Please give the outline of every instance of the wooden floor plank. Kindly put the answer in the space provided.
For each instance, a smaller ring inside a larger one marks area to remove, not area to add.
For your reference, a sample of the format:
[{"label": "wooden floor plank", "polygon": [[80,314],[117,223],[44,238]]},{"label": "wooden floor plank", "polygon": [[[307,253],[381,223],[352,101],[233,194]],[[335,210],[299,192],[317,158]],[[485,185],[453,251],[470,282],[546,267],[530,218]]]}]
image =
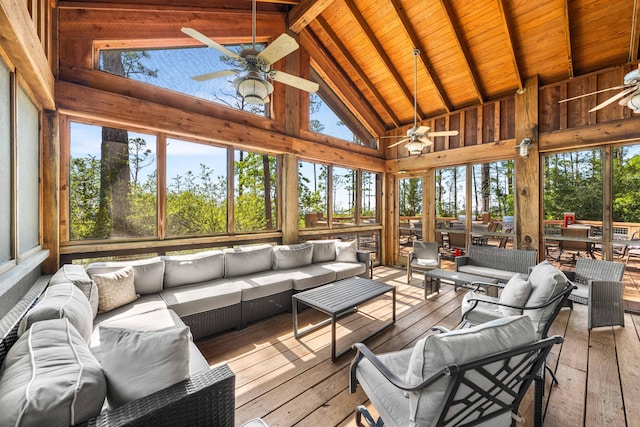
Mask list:
[{"label": "wooden floor plank", "polygon": [[[239,331],[232,331],[199,341],[198,345],[210,364],[227,362],[236,375],[236,426],[256,417],[262,417],[270,427],[299,425],[340,426],[355,427],[354,410],[358,404],[365,404],[373,414],[377,414],[360,387],[354,395],[348,391],[348,369],[353,353],[348,353],[333,363],[330,357],[330,327],[326,326],[297,340],[293,337],[291,313],[284,313],[253,324]],[[548,401],[544,426],[563,426],[627,425],[640,427],[640,390],[640,366],[640,316],[627,314],[625,318],[626,327],[598,328],[590,333],[587,329],[587,306],[576,305],[573,310],[562,309],[549,334],[565,336],[564,344],[553,347],[547,363],[555,372],[561,384],[547,390]],[[415,275],[411,285],[406,285],[406,269],[379,267],[374,270],[374,279],[397,286],[397,325],[365,342],[376,353],[397,350],[415,345],[416,341],[428,334],[432,334],[431,327],[438,324],[453,329],[460,321],[460,305],[466,290],[444,284],[440,293],[424,300],[421,275]],[[382,298],[362,307],[362,312],[341,320],[338,331],[344,338],[340,345],[347,346],[358,333],[364,336],[378,318],[389,314],[389,301]],[[532,389],[520,408],[526,421],[524,426],[533,425]],[[315,323],[324,317],[310,308],[301,317],[305,323]]]}]

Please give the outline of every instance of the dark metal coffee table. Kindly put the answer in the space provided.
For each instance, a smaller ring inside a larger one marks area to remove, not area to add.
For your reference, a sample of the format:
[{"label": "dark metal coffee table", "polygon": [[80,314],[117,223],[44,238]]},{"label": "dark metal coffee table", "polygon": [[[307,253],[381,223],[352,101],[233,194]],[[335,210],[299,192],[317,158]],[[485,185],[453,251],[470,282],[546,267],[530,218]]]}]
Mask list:
[{"label": "dark metal coffee table", "polygon": [[[332,325],[332,335],[331,340],[333,361],[350,350],[348,348],[336,354],[336,322],[338,317],[357,311],[357,306],[371,300],[388,292],[392,292],[392,320],[365,337],[362,341],[366,340],[396,323],[396,287],[369,279],[358,277],[352,277],[302,292],[294,294],[292,299],[293,332],[296,339],[329,323]],[[332,317],[314,325],[310,326],[302,330],[298,330],[298,302],[303,303]]]}]

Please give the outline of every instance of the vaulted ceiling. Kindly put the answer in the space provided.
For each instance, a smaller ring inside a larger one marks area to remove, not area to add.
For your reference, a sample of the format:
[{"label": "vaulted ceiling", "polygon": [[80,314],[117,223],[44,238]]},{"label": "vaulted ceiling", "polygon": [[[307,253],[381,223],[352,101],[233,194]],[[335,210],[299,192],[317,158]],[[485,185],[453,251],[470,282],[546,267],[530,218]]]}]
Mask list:
[{"label": "vaulted ceiling", "polygon": [[[289,32],[297,34],[309,53],[314,68],[350,108],[356,109],[376,135],[414,122],[414,47],[419,50],[417,73],[417,107],[418,121],[504,97],[522,89],[527,77],[538,75],[541,86],[610,67],[637,61],[640,41],[640,0],[372,0],[258,0],[258,22],[262,14],[285,14]],[[174,0],[170,2],[155,0],[135,0],[131,3],[145,7],[204,9],[243,11],[250,17],[251,2],[247,0],[226,1],[218,0]],[[107,0],[101,3],[121,3],[116,0]],[[359,99],[353,99],[354,87]]]}]

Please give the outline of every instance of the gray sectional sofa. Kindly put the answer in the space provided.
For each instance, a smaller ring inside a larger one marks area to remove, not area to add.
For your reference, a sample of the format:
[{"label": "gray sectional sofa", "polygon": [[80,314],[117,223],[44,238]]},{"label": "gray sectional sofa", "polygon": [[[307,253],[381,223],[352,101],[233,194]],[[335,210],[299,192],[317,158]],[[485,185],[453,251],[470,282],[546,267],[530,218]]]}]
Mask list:
[{"label": "gray sectional sofa", "polygon": [[293,293],[356,275],[369,276],[368,253],[356,251],[355,243],[323,240],[293,245],[261,245],[176,256],[165,256],[133,261],[92,263],[85,269],[79,265],[66,264],[52,277],[46,290],[15,327],[15,333],[0,343],[0,414],[12,425],[222,425],[234,425],[235,376],[225,364],[211,368],[192,340],[243,325],[291,309],[291,297]]}]

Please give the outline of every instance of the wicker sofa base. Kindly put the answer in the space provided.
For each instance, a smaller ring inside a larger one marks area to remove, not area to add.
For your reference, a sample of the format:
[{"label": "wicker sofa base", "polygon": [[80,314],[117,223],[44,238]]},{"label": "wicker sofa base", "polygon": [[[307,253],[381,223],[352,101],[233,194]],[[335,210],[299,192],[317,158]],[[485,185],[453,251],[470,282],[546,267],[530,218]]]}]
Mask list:
[{"label": "wicker sofa base", "polygon": [[242,323],[241,309],[241,304],[234,304],[234,305],[211,310],[204,312],[182,317],[181,318],[184,323],[189,326],[194,340],[195,340],[234,328],[238,329]]},{"label": "wicker sofa base", "polygon": [[280,293],[264,297],[246,301],[242,301],[242,327],[245,327],[249,323],[263,319],[284,312],[291,311],[292,303],[292,291],[288,290]]}]

